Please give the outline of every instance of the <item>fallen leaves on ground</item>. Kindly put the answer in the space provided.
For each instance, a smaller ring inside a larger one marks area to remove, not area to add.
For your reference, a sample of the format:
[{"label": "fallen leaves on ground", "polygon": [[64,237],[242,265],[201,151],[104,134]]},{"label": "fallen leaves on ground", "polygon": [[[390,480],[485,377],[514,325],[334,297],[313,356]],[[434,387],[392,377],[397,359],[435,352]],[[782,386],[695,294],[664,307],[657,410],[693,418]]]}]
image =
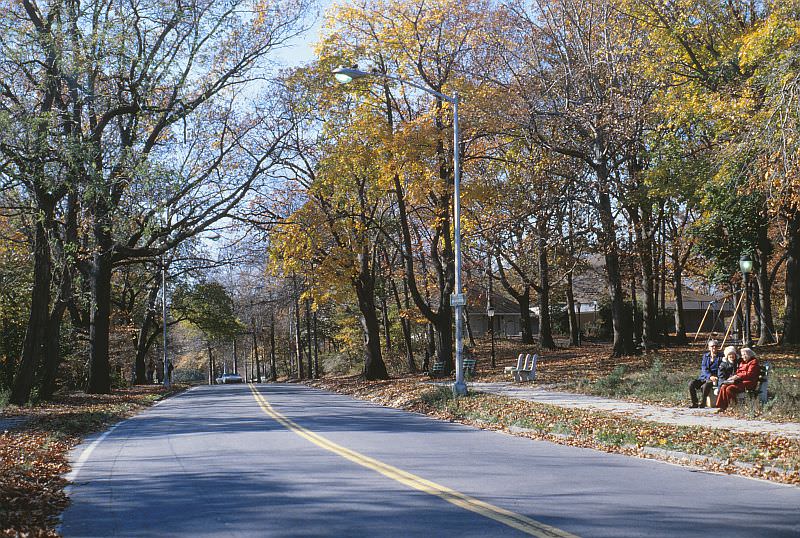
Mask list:
[{"label": "fallen leaves on ground", "polygon": [[0,419],[16,418],[22,420],[18,426],[0,433],[0,536],[47,537],[58,536],[54,528],[60,514],[69,503],[63,488],[68,484],[62,476],[70,470],[66,453],[80,442],[83,436],[99,431],[149,405],[166,395],[182,391],[187,387],[174,386],[166,391],[161,386],[151,385],[118,390],[108,395],[91,395],[77,393],[60,396],[55,401],[31,407],[7,407],[0,415]]}]

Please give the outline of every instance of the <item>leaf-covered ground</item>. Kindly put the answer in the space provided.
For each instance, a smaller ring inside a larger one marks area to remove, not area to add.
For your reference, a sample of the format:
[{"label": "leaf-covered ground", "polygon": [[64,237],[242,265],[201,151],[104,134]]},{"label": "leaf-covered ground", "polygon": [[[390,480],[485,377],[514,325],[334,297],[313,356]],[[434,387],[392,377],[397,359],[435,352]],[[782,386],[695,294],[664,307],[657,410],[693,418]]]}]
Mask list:
[{"label": "leaf-covered ground", "polygon": [[677,426],[640,420],[604,412],[561,408],[539,403],[522,401],[494,395],[472,394],[464,398],[454,399],[449,388],[430,386],[428,377],[419,375],[402,377],[386,381],[365,381],[359,377],[326,378],[312,383],[317,386],[390,406],[427,414],[440,419],[460,422],[486,429],[496,429],[535,439],[643,457],[686,463],[723,473],[738,474],[800,485],[800,441],[761,434],[733,433],[710,428]]},{"label": "leaf-covered ground", "polygon": [[0,424],[6,424],[8,429],[0,431],[0,536],[58,536],[54,529],[58,522],[58,516],[69,503],[63,489],[67,483],[61,475],[69,471],[67,456],[69,450],[78,444],[84,436],[102,430],[153,403],[166,395],[182,391],[187,387],[174,386],[168,391],[156,385],[114,391],[111,395],[69,394],[47,404],[30,407],[9,406],[0,413]]}]

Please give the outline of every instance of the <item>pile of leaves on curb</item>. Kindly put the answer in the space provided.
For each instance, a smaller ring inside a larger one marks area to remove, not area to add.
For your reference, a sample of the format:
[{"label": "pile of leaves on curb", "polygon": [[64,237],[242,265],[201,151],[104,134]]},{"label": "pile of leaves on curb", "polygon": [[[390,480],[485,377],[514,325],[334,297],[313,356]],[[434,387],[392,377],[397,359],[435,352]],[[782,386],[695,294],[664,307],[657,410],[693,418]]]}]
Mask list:
[{"label": "pile of leaves on curb", "polygon": [[67,484],[62,475],[69,471],[68,451],[79,443],[84,436],[100,431],[169,395],[185,390],[185,386],[174,386],[167,390],[160,386],[153,385],[116,390],[111,395],[90,395],[79,393],[64,395],[52,402],[31,407],[7,407],[0,415],[0,422],[11,426],[0,432],[0,536],[57,536],[55,529],[59,515],[69,503],[63,489]]},{"label": "pile of leaves on curb", "polygon": [[718,472],[741,475],[800,485],[800,440],[753,433],[734,433],[718,429],[670,425],[631,418],[607,412],[562,408],[540,403],[516,400],[505,397],[477,393],[455,400],[449,387],[433,387],[422,376],[409,376],[392,380],[369,382],[357,377],[327,378],[311,383],[316,386],[385,405],[422,413],[444,420],[455,421],[485,429],[499,430],[529,438],[623,454],[689,464]]}]

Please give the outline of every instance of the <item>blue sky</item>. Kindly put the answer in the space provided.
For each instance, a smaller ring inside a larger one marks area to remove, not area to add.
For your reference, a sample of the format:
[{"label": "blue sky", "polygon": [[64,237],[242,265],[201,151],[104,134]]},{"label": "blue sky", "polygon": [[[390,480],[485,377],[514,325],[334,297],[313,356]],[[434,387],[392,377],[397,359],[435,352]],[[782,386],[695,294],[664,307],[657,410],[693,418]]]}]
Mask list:
[{"label": "blue sky", "polygon": [[314,58],[312,47],[319,39],[319,35],[322,27],[323,15],[325,11],[333,4],[333,0],[317,0],[317,9],[311,10],[308,14],[308,24],[312,25],[310,29],[296,38],[285,48],[277,52],[277,59],[284,67],[295,66],[303,64],[308,62]]}]

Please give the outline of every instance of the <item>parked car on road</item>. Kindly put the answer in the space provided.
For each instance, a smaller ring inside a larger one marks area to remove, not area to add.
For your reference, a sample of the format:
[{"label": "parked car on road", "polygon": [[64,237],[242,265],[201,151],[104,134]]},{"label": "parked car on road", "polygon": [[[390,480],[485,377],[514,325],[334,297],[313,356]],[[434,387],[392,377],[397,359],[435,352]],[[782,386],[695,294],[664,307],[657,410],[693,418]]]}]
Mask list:
[{"label": "parked car on road", "polygon": [[218,384],[243,383],[243,378],[239,374],[231,373],[227,373],[215,379]]}]

